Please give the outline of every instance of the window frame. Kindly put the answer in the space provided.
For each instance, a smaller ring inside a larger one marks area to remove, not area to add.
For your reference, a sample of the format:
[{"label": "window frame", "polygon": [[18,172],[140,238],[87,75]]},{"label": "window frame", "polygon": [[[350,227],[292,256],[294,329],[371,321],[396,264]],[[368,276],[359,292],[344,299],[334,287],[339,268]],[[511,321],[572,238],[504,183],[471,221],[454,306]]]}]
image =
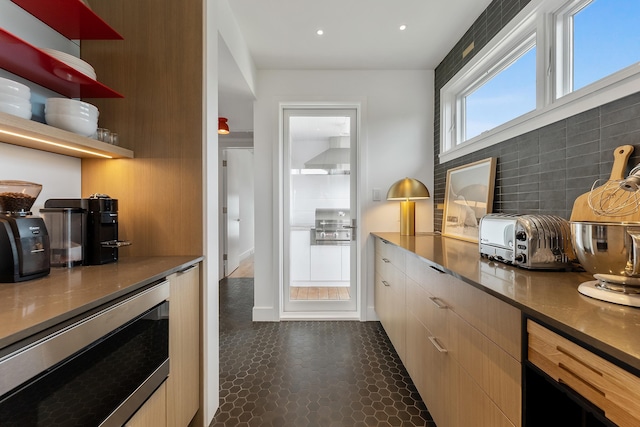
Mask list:
[{"label": "window frame", "polygon": [[[637,92],[640,85],[640,62],[634,64],[575,91],[570,91],[572,70],[566,65],[572,61],[572,47],[569,42],[572,38],[571,17],[589,4],[592,0],[531,0],[527,6],[513,19],[440,89],[440,146],[439,163],[444,163],[596,107]],[[491,71],[528,36],[535,32],[536,60],[536,109],[509,121],[466,141],[462,140],[461,120],[464,116],[462,110],[461,95]]]}]

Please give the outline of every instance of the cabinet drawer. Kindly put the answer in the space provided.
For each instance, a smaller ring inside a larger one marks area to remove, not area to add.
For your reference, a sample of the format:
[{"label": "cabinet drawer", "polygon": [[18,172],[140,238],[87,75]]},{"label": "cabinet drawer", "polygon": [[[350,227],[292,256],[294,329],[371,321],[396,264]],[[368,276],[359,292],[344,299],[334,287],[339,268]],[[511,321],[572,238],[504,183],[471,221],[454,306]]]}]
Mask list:
[{"label": "cabinet drawer", "polygon": [[454,296],[454,289],[449,282],[452,277],[445,272],[436,265],[432,265],[415,255],[409,254],[406,258],[406,266],[407,276],[416,281],[419,285],[444,304],[451,306]]},{"label": "cabinet drawer", "polygon": [[521,361],[521,315],[520,310],[484,292],[441,270],[437,265],[433,265],[409,253],[406,258],[406,276],[416,282],[434,298],[439,304],[446,305],[451,310],[477,329],[518,361]]},{"label": "cabinet drawer", "polygon": [[[522,410],[522,367],[520,362],[483,334],[475,327],[454,313],[448,317],[451,338],[449,346],[451,356],[457,361],[464,372],[483,393],[479,398],[492,404],[486,408],[499,408],[499,412],[515,426],[521,426]],[[494,409],[488,409],[488,413],[495,412]],[[504,425],[500,424],[483,424],[488,426],[495,425]],[[476,425],[472,423],[463,425]]]},{"label": "cabinet drawer", "polygon": [[380,255],[380,257],[387,260],[392,264],[399,268],[401,271],[405,271],[405,251],[402,249],[394,245],[379,238],[375,239],[375,252]]},{"label": "cabinet drawer", "polygon": [[475,327],[483,334],[514,358],[520,362],[522,358],[521,339],[521,314],[520,310],[493,296],[450,275],[446,275],[455,295],[451,303],[453,311],[467,322]]},{"label": "cabinet drawer", "polygon": [[528,359],[555,380],[568,386],[604,411],[606,417],[620,426],[635,426],[640,425],[640,407],[637,403],[640,399],[640,378],[592,353],[580,346],[528,319],[527,323],[528,339]]},{"label": "cabinet drawer", "polygon": [[455,350],[451,347],[455,344],[451,338],[449,326],[452,324],[449,318],[452,314],[445,302],[434,297],[423,288],[419,286],[417,282],[407,276],[405,280],[406,292],[406,299],[407,311],[413,314],[418,321],[426,328],[430,331],[432,336],[441,346],[449,351]]}]

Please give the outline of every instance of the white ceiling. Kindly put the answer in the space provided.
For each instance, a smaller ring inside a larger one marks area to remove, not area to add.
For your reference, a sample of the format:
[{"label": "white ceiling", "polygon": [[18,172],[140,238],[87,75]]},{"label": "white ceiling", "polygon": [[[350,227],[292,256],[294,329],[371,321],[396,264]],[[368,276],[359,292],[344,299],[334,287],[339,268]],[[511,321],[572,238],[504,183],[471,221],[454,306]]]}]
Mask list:
[{"label": "white ceiling", "polygon": [[[228,0],[258,70],[263,69],[386,69],[434,69],[492,0],[251,0]],[[247,108],[232,103],[250,104],[239,80],[236,64],[223,63],[232,60],[231,55],[221,48],[219,77],[220,115],[228,114],[230,126],[234,120],[230,113],[238,115]],[[316,29],[324,29],[324,36],[317,36]],[[406,31],[399,31],[400,24],[407,25]]]}]

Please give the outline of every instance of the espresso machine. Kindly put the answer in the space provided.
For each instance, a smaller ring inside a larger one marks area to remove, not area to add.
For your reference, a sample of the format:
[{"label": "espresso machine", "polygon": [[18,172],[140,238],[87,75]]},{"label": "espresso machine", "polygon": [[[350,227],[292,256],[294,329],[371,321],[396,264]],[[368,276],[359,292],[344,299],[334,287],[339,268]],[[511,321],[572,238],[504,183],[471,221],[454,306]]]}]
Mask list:
[{"label": "espresso machine", "polygon": [[[45,203],[45,208],[41,211],[46,215],[53,215],[57,212],[67,215],[80,216],[82,220],[74,221],[75,225],[69,233],[82,236],[82,241],[78,243],[82,251],[82,265],[101,265],[118,261],[118,247],[129,246],[130,242],[118,240],[118,200],[103,194],[93,194],[89,198],[75,199],[48,199]],[[57,228],[53,234],[58,234]],[[74,257],[69,251],[69,256]]]},{"label": "espresso machine", "polygon": [[48,233],[44,220],[39,217],[33,216],[30,210],[42,189],[42,185],[23,181],[0,181],[0,282],[5,283],[21,282],[45,276],[50,273],[50,250]]}]

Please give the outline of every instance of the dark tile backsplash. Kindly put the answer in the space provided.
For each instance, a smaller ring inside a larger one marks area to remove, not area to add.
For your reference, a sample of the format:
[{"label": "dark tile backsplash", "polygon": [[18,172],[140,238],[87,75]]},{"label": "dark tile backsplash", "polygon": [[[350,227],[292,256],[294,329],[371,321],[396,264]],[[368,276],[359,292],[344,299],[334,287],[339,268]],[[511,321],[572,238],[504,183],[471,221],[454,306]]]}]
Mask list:
[{"label": "dark tile backsplash", "polygon": [[[553,214],[569,219],[575,198],[589,191],[595,180],[608,178],[613,164],[613,150],[620,145],[633,145],[636,149],[629,161],[629,169],[640,162],[640,92],[584,112],[443,164],[438,164],[440,133],[440,89],[494,36],[523,8],[528,4],[530,0],[494,0],[481,15],[435,70],[434,148],[436,163],[434,171],[434,230],[442,230],[442,207],[444,200],[447,170],[490,157],[497,157],[497,164],[493,211],[502,213]],[[462,53],[473,41],[474,47],[464,59]]]}]

